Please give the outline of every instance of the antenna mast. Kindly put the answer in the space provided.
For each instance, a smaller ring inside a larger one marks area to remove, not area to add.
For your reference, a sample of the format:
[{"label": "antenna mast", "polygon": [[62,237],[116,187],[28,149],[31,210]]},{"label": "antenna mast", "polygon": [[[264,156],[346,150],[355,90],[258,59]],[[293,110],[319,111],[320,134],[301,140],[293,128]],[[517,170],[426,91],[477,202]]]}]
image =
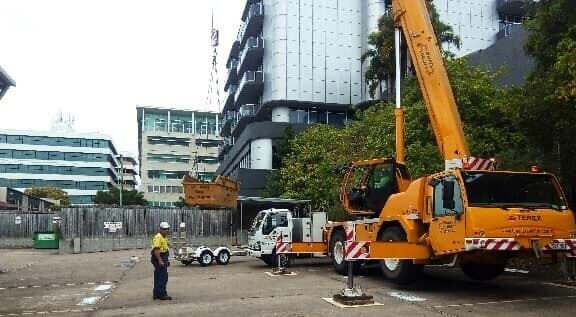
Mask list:
[{"label": "antenna mast", "polygon": [[217,110],[219,113],[221,110],[220,97],[218,76],[217,65],[217,49],[219,45],[219,31],[214,28],[214,15],[212,10],[211,27],[211,45],[213,49],[212,62],[212,68],[210,74],[210,80],[207,97],[206,104],[209,110]]}]

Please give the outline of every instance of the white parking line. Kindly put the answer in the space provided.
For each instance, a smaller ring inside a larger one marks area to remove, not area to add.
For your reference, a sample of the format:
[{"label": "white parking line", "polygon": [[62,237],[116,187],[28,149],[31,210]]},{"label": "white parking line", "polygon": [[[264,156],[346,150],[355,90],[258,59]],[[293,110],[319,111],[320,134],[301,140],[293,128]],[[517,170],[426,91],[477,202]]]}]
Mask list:
[{"label": "white parking line", "polygon": [[547,285],[554,286],[558,287],[571,289],[576,290],[576,286],[567,285],[563,284],[554,283],[550,282],[545,282],[541,284]]},{"label": "white parking line", "polygon": [[535,298],[521,299],[511,300],[495,301],[483,302],[473,303],[455,304],[445,305],[441,305],[431,306],[434,308],[461,307],[467,306],[484,305],[502,304],[513,303],[523,302],[536,301],[541,301],[554,300],[563,299],[576,298],[576,294],[572,296],[567,296],[547,297]]}]

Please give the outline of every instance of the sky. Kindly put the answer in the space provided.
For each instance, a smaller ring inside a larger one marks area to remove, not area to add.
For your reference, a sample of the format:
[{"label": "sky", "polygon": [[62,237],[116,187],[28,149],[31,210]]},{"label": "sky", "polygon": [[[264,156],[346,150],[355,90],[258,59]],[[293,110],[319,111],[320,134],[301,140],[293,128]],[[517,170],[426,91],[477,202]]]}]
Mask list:
[{"label": "sky", "polygon": [[35,130],[48,131],[59,112],[74,117],[74,131],[82,133],[101,133],[111,136],[118,151],[138,156],[136,106],[150,106],[181,109],[219,111],[217,103],[207,104],[213,50],[210,38],[211,16],[214,11],[214,25],[219,30],[218,65],[220,100],[224,99],[223,85],[226,73],[225,63],[232,43],[236,37],[245,0],[0,0],[0,65],[16,83],[0,101],[0,129]]}]

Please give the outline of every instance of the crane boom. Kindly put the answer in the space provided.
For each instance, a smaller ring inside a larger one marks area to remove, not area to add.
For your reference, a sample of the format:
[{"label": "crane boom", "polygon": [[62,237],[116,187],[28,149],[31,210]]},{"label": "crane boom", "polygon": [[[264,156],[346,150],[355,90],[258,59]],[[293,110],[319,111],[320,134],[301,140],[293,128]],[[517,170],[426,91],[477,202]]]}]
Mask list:
[{"label": "crane boom", "polygon": [[427,0],[392,0],[394,18],[396,26],[402,29],[417,76],[439,150],[448,167],[449,162],[460,161],[464,158],[470,157],[469,149],[465,137],[461,120],[446,70],[425,2]]}]

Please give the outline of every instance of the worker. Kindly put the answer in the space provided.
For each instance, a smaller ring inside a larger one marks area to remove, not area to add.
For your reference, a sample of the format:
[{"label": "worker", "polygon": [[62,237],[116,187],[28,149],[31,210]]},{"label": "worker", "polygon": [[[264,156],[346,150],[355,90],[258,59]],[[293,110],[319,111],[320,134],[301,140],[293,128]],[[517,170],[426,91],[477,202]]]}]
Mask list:
[{"label": "worker", "polygon": [[170,230],[170,225],[166,222],[161,222],[159,226],[159,232],[154,237],[152,241],[151,261],[154,267],[154,277],[153,300],[169,300],[173,299],[167,294],[166,286],[168,281],[168,271],[167,269],[170,264],[169,261],[169,241],[167,237]]}]

